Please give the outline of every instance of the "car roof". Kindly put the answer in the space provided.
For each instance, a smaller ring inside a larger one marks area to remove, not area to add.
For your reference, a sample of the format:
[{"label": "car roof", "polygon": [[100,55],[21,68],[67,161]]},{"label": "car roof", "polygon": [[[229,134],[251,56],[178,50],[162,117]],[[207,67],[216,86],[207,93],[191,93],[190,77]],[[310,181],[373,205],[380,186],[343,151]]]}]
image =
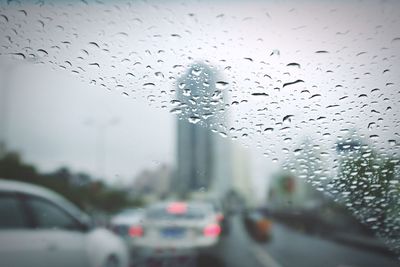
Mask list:
[{"label": "car roof", "polygon": [[50,190],[43,187],[28,183],[17,181],[2,179],[0,179],[0,192],[21,193],[38,197],[46,199],[64,208],[70,213],[75,216],[79,217],[84,216],[83,212],[73,204],[60,195]]},{"label": "car roof", "polygon": [[50,198],[57,197],[57,195],[53,192],[49,190],[39,186],[28,183],[18,181],[14,181],[10,180],[0,179],[0,191],[5,192],[16,192],[39,196],[41,197]]}]

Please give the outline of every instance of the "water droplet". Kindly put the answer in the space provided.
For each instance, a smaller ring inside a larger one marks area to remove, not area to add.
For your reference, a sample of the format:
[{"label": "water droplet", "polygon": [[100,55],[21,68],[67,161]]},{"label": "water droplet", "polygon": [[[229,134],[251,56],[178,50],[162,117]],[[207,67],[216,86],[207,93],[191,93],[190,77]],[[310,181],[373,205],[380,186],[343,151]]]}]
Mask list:
[{"label": "water droplet", "polygon": [[217,81],[216,84],[216,88],[221,90],[226,88],[227,87],[229,83],[224,81]]},{"label": "water droplet", "polygon": [[90,45],[94,47],[99,48],[101,47],[95,42],[89,42],[89,46]]},{"label": "water droplet", "polygon": [[9,22],[9,20],[7,16],[2,14],[0,14],[0,18],[2,18],[5,22]]},{"label": "water droplet", "polygon": [[257,96],[270,96],[266,93],[253,93],[250,95]]},{"label": "water droplet", "polygon": [[144,83],[143,86],[147,88],[155,87],[155,84],[151,82],[147,82],[149,83]]},{"label": "water droplet", "polygon": [[304,81],[300,79],[296,80],[292,82],[285,83],[283,84],[283,88],[285,88],[285,87],[299,83],[304,83]]},{"label": "water droplet", "polygon": [[227,134],[224,132],[219,132],[220,136],[221,136],[225,138],[227,137]]},{"label": "water droplet", "polygon": [[388,140],[388,142],[391,146],[395,146],[396,144],[396,140],[392,139]]},{"label": "water droplet", "polygon": [[309,99],[318,98],[316,97],[321,97],[321,94],[315,94],[311,96],[310,95]]},{"label": "water droplet", "polygon": [[95,63],[89,63],[89,66],[93,66],[99,68],[100,68],[100,67],[99,63],[93,62]]},{"label": "water droplet", "polygon": [[11,54],[13,58],[21,60],[25,59],[27,57],[22,53],[11,53],[10,56]]},{"label": "water droplet", "polygon": [[197,124],[201,120],[200,117],[196,116],[192,116],[188,118],[188,121],[193,124]]},{"label": "water droplet", "polygon": [[371,218],[367,218],[366,221],[367,222],[373,222],[377,221],[377,218],[373,217],[369,217]]},{"label": "water droplet", "polygon": [[180,108],[174,108],[170,110],[170,113],[175,114],[181,114],[182,113],[182,109]]},{"label": "water droplet", "polygon": [[182,89],[187,85],[183,82],[182,82],[178,84],[178,88]]},{"label": "water droplet", "polygon": [[164,78],[164,74],[161,72],[155,72],[155,76],[160,78]]},{"label": "water droplet", "polygon": [[395,37],[397,38],[393,38],[391,42],[393,43],[398,42],[400,42],[400,37]]},{"label": "water droplet", "polygon": [[291,122],[291,118],[295,116],[293,115],[287,115],[285,116],[284,116],[282,121],[285,122],[286,121]]},{"label": "water droplet", "polygon": [[37,50],[38,54],[39,57],[43,57],[48,56],[48,52],[46,50],[42,49],[39,49]]},{"label": "water droplet", "polygon": [[278,49],[274,49],[270,54],[270,56],[276,55],[277,56],[281,55],[280,54],[280,51]]},{"label": "water droplet", "polygon": [[201,72],[202,74],[202,69],[198,68],[193,68],[191,72],[192,74],[196,76],[200,76]]},{"label": "water droplet", "polygon": [[291,66],[299,68],[301,68],[300,64],[298,63],[293,62],[286,65],[287,66]]}]

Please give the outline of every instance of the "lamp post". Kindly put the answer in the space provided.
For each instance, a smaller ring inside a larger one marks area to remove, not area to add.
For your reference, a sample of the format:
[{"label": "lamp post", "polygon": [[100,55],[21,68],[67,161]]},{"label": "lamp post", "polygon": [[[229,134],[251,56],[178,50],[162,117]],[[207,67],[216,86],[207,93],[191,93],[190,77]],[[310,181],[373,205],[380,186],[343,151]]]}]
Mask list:
[{"label": "lamp post", "polygon": [[85,125],[92,127],[97,131],[96,135],[95,156],[96,168],[100,178],[105,178],[106,173],[106,134],[110,127],[115,126],[119,124],[119,118],[112,118],[105,121],[96,121],[92,119],[85,120]]},{"label": "lamp post", "polygon": [[31,63],[35,63],[36,59],[30,58],[22,61],[20,60],[15,60],[8,62],[2,66],[2,71],[3,75],[2,80],[0,94],[0,159],[6,154],[6,148],[8,133],[9,121],[10,105],[9,105],[11,97],[10,98],[11,90],[11,81],[14,73],[20,66]]}]

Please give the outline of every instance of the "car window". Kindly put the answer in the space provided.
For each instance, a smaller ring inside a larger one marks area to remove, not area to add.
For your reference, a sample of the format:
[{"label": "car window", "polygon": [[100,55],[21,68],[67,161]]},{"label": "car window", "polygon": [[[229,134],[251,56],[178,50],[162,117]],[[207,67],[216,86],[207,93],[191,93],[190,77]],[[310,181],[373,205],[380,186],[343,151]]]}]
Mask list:
[{"label": "car window", "polygon": [[69,215],[63,210],[57,206],[48,201],[36,198],[32,198],[28,200],[28,202],[33,214],[36,221],[36,227],[42,229],[69,229],[73,230],[74,229],[78,229],[78,223]]},{"label": "car window", "polygon": [[[400,251],[400,1],[394,0],[320,0],[283,1],[229,0],[92,0],[70,1],[31,0],[27,1],[0,1],[0,140],[0,177],[37,184],[55,191],[92,216],[97,225],[122,224],[136,239],[127,247],[150,246],[156,251],[169,245],[174,248],[189,246],[175,243],[192,235],[223,240],[216,250],[225,266],[257,266],[256,260],[272,266],[399,266]],[[194,231],[182,229],[160,229],[185,217],[200,221],[202,217],[213,218],[214,222]],[[215,201],[218,205],[205,212],[201,206],[185,209],[179,206],[169,211],[164,204],[171,200],[191,203]],[[165,226],[146,227],[140,217],[128,216],[120,211],[142,208],[146,217]],[[191,248],[214,248],[214,244],[193,243]],[[78,219],[81,213],[56,201]],[[245,239],[256,236],[256,245]],[[278,264],[268,262],[273,257]]]},{"label": "car window", "polygon": [[20,202],[18,198],[12,195],[2,194],[0,192],[0,230],[7,229],[18,229],[27,227],[27,221]]}]

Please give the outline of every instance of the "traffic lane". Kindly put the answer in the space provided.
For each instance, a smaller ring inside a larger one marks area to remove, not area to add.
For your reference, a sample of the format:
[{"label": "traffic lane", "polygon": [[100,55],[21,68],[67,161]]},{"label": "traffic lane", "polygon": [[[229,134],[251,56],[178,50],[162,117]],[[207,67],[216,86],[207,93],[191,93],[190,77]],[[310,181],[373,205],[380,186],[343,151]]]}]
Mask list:
[{"label": "traffic lane", "polygon": [[136,248],[131,253],[131,267],[145,267],[152,266],[173,267],[177,266],[184,267],[206,267],[211,266],[220,267],[224,267],[226,266],[222,259],[215,254],[215,250],[210,248],[206,249],[198,250],[180,250],[170,249],[166,250],[156,249],[140,249]]},{"label": "traffic lane", "polygon": [[299,232],[278,223],[274,222],[270,241],[263,243],[254,242],[246,232],[241,216],[236,216],[231,218],[231,230],[230,235],[222,238],[220,243],[214,249],[212,254],[216,256],[229,267],[244,266],[269,267],[321,267],[319,266],[334,267],[344,266],[353,267],[371,267],[382,266],[389,267],[400,266],[399,260],[394,257],[384,254],[325,239]]},{"label": "traffic lane", "polygon": [[161,266],[165,267],[169,266],[173,267],[177,266],[184,267],[210,267],[208,266],[217,267],[226,267],[226,264],[217,256],[207,252],[208,253],[183,254],[179,255],[165,255],[161,256],[153,255],[146,257],[142,257],[132,258],[130,266],[133,267],[146,267]]},{"label": "traffic lane", "polygon": [[[221,236],[220,241],[215,246],[198,250],[193,253],[191,252],[184,254],[187,257],[191,257],[190,260],[186,260],[186,265],[180,262],[179,266],[214,267],[241,267],[245,266],[260,267],[275,267],[272,265],[267,265],[261,261],[259,257],[255,257],[256,253],[253,248],[255,244],[249,238],[243,227],[241,219],[237,216],[231,218],[229,223],[230,225],[229,234]],[[139,267],[144,266],[172,266],[180,260],[177,259],[181,256],[166,255],[162,256],[153,254],[139,254],[137,252],[133,258],[131,266]]]},{"label": "traffic lane", "polygon": [[384,254],[336,242],[332,240],[324,239],[317,236],[309,235],[296,231],[281,224],[274,222],[272,227],[271,238],[269,242],[262,245],[264,250],[283,266],[288,267],[318,267],[322,266],[331,267],[345,266],[358,267],[373,267],[380,266],[391,267],[400,266],[399,260]]},{"label": "traffic lane", "polygon": [[[398,260],[379,253],[375,253],[370,250],[361,249],[351,246],[338,243],[331,240],[325,240],[318,237],[299,232],[278,223],[274,222],[271,234],[271,239],[265,243],[258,243],[253,241],[246,232],[241,216],[233,216],[230,220],[230,233],[226,236],[221,236],[221,240],[216,246],[198,251],[192,255],[193,259],[188,261],[190,264],[185,266],[191,266],[240,267],[244,266],[265,267],[318,267],[322,266],[331,267],[372,267],[381,266],[390,267],[399,266]],[[167,257],[162,262],[174,262],[174,260]],[[175,266],[166,264],[164,266]]]},{"label": "traffic lane", "polygon": [[[199,255],[202,257],[212,256],[213,259],[217,259],[218,263],[228,267],[241,267],[245,266],[260,267],[279,267],[269,254],[263,250],[261,255],[257,248],[257,244],[249,238],[242,222],[241,216],[236,215],[229,218],[229,234],[221,236],[220,242],[214,247],[202,251]],[[201,266],[215,266],[213,265],[198,265]]]}]

